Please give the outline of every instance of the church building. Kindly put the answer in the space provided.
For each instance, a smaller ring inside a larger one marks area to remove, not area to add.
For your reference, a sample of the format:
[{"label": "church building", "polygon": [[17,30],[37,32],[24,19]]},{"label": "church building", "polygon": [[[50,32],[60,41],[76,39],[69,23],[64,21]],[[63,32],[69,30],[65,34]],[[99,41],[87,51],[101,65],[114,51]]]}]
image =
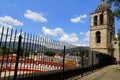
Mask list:
[{"label": "church building", "polygon": [[102,0],[100,6],[98,6],[98,8],[94,11],[96,12],[91,13],[91,18],[90,33],[90,48],[95,51],[96,51],[110,55],[113,55],[113,50],[110,49],[113,49],[112,43],[114,38],[115,33],[114,18],[113,14],[111,10],[109,8],[104,2],[104,0]]},{"label": "church building", "polygon": [[101,3],[100,4],[94,12],[90,14],[90,22],[91,20],[90,25],[90,51],[95,51],[100,53],[105,54],[116,57],[118,58],[119,54],[119,51],[116,51],[116,46],[117,46],[114,41],[115,35],[115,24],[114,15],[113,13],[108,6],[108,5],[105,4],[104,0],[101,0]]}]

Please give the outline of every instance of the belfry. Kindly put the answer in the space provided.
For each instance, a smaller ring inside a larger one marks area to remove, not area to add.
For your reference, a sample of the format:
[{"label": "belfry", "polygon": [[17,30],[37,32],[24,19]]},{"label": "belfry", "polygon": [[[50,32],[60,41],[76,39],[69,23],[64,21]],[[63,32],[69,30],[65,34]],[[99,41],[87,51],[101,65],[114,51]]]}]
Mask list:
[{"label": "belfry", "polygon": [[105,54],[112,56],[114,55],[114,53],[113,42],[115,33],[114,18],[113,13],[105,3],[104,0],[101,0],[101,3],[94,12],[90,14],[91,21],[90,24],[90,50],[92,50]]}]

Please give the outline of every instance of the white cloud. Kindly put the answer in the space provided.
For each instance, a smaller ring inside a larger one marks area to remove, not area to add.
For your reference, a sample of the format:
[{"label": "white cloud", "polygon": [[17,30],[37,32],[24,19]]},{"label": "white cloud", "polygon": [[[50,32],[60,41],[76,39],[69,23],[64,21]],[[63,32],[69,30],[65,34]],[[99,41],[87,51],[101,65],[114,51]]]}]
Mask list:
[{"label": "white cloud", "polygon": [[118,35],[116,33],[115,37],[118,38]]},{"label": "white cloud", "polygon": [[85,46],[89,46],[90,38],[90,31],[86,31],[88,32],[80,32],[80,36],[81,36],[85,37],[83,39],[79,41],[79,45]]},{"label": "white cloud", "polygon": [[51,29],[47,29],[46,27],[42,27],[42,31],[45,35],[56,36],[64,34],[64,33],[63,29],[59,28]]},{"label": "white cloud", "polygon": [[85,41],[89,42],[90,40],[90,31],[89,31],[85,33]]},{"label": "white cloud", "polygon": [[24,24],[16,19],[11,18],[13,17],[7,16],[3,16],[5,17],[0,17],[0,23],[2,26],[2,23],[4,27],[4,24],[14,26],[22,26]]},{"label": "white cloud", "polygon": [[78,41],[78,37],[77,34],[74,33],[68,34],[65,32],[64,31],[62,28],[49,29],[45,27],[42,27],[42,32],[46,35],[54,36],[58,37],[59,35],[59,41],[69,42],[74,43]]},{"label": "white cloud", "polygon": [[13,26],[6,23],[0,22],[0,27],[12,28],[13,28]]},{"label": "white cloud", "polygon": [[73,18],[70,19],[70,21],[74,23],[78,23],[79,22],[84,23],[83,19],[87,18],[87,15],[85,14],[83,15],[81,15],[77,17]]},{"label": "white cloud", "polygon": [[69,34],[67,33],[61,28],[50,29],[45,27],[42,27],[42,32],[46,35],[52,36],[56,37],[59,41],[65,42],[76,45],[77,46],[89,46],[89,41],[90,31],[84,32],[80,32],[80,36],[84,37],[79,39],[77,34],[75,33],[71,33]]},{"label": "white cloud", "polygon": [[10,30],[15,28],[12,26],[22,26],[24,24],[16,19],[11,18],[13,17],[7,16],[3,16],[5,17],[0,17],[0,34],[2,31],[3,26],[4,28],[4,32],[2,33],[6,34],[7,32],[7,28],[9,28],[8,34],[12,33],[10,31]]},{"label": "white cloud", "polygon": [[31,11],[32,10],[26,10],[26,13],[24,13],[24,17],[25,17],[34,21],[35,22],[47,22],[47,19],[43,17],[43,14]]},{"label": "white cloud", "polygon": [[78,42],[78,38],[77,34],[73,33],[71,34],[63,34],[60,38],[59,40],[62,41],[67,42],[74,43]]},{"label": "white cloud", "polygon": [[80,32],[80,35],[84,35],[84,33],[82,32]]}]

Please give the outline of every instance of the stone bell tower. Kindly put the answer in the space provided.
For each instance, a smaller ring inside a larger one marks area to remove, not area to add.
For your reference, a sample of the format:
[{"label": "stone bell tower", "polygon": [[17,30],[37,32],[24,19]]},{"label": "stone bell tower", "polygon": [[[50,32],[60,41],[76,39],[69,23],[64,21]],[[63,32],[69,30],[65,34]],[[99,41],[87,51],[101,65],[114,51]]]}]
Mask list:
[{"label": "stone bell tower", "polygon": [[92,50],[102,53],[107,54],[113,56],[114,50],[112,45],[114,37],[115,32],[114,21],[114,17],[112,12],[109,8],[104,2],[104,0],[101,0],[101,3],[94,12],[90,14],[91,19],[90,28],[90,50]]}]

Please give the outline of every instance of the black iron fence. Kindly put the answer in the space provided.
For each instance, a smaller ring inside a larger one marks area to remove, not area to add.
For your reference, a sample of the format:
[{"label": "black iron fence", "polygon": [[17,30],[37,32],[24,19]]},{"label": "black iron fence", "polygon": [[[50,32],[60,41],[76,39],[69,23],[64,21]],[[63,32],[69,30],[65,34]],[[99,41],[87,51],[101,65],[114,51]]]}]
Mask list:
[{"label": "black iron fence", "polygon": [[88,47],[80,47],[72,45],[67,43],[54,40],[50,37],[50,38],[40,35],[37,36],[35,35],[25,33],[21,32],[23,31],[17,32],[17,30],[6,28],[3,27],[0,33],[0,80],[44,80],[63,80],[67,78],[71,77],[75,75],[81,74],[83,77],[83,73],[87,72],[88,71],[92,71],[97,68],[113,63],[114,59],[113,57],[104,54],[98,53],[94,51],[90,52]]}]

